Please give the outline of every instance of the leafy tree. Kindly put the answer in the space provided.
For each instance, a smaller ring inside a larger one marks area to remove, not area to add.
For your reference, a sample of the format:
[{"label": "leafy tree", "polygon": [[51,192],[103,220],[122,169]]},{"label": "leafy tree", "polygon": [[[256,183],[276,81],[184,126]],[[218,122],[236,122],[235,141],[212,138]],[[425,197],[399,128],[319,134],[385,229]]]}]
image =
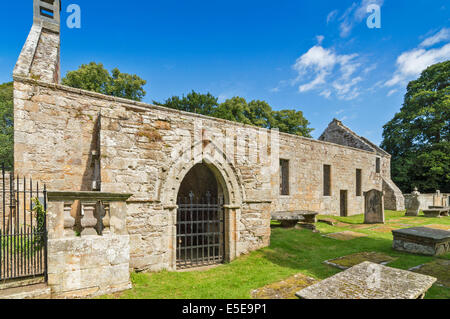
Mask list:
[{"label": "leafy tree", "polygon": [[280,111],[274,111],[273,118],[274,116],[274,126],[279,128],[280,131],[283,132],[306,137],[311,137],[310,133],[314,130],[307,126],[311,123],[304,117],[302,111],[288,110],[282,110]]},{"label": "leafy tree", "polygon": [[213,112],[213,116],[223,119],[237,122],[245,124],[252,124],[251,120],[246,116],[250,113],[250,109],[248,104],[244,98],[240,97],[234,97],[227,100],[219,105]]},{"label": "leafy tree", "polygon": [[0,166],[3,162],[7,168],[12,168],[13,164],[14,142],[14,134],[13,124],[14,120],[13,109],[13,82],[2,84],[0,86]]},{"label": "leafy tree", "polygon": [[223,119],[270,129],[279,128],[281,132],[284,132],[307,137],[311,137],[312,129],[308,127],[309,123],[304,117],[302,111],[289,110],[273,111],[271,106],[265,101],[255,100],[248,102],[243,98],[238,96],[228,99],[222,103],[218,104],[218,99],[209,93],[201,94],[193,91],[186,96],[179,97],[175,96],[168,99],[163,103],[154,101],[155,104],[179,110],[201,114]]},{"label": "leafy tree", "polygon": [[201,94],[194,91],[182,97],[174,96],[168,99],[163,103],[158,102],[154,101],[154,104],[163,106],[183,111],[196,113],[209,116],[213,115],[213,110],[217,107],[218,103],[218,99],[209,93],[205,94]]},{"label": "leafy tree", "polygon": [[450,143],[449,139],[450,129],[450,60],[428,67],[418,79],[409,83],[402,108],[384,127],[382,147],[392,155],[392,173],[393,179],[404,192],[410,192],[412,188],[417,187],[423,192],[433,192],[438,189],[444,192],[450,192]]},{"label": "leafy tree", "polygon": [[116,68],[112,70],[112,75],[104,68],[103,64],[92,62],[91,63],[82,65],[78,70],[68,72],[65,78],[62,79],[62,84],[76,88],[92,91],[108,95],[130,99],[141,102],[146,93],[143,87],[147,82],[136,75],[131,75],[126,73],[122,73]]}]

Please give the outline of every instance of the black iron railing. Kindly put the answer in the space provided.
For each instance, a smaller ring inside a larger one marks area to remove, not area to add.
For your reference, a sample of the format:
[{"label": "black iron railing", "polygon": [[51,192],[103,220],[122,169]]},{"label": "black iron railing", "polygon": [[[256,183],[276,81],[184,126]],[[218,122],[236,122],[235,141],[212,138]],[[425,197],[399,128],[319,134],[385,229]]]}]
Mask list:
[{"label": "black iron railing", "polygon": [[195,199],[192,192],[189,197],[183,201],[178,203],[177,220],[177,237],[177,268],[186,268],[197,267],[220,263],[224,262],[224,250],[225,246],[224,233],[224,213],[223,206],[209,196],[207,196],[203,199]]},{"label": "black iron railing", "polygon": [[46,277],[47,273],[47,240],[46,217],[47,204],[46,197],[46,187],[41,188],[38,182],[34,184],[32,180],[21,179],[17,176],[15,177],[13,172],[6,169],[2,165],[1,176],[1,193],[0,204],[1,208],[0,215],[0,283],[8,280],[29,277],[42,276]]}]

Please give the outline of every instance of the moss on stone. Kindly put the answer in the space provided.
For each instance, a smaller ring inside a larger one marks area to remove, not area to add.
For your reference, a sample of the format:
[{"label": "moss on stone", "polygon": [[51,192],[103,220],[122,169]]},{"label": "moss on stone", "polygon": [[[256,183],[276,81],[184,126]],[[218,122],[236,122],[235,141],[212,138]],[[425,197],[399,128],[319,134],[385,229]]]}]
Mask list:
[{"label": "moss on stone", "polygon": [[253,299],[298,299],[295,294],[299,291],[311,285],[315,284],[319,280],[301,274],[297,274],[282,281],[274,283],[252,291],[251,295]]},{"label": "moss on stone", "polygon": [[442,259],[437,259],[414,269],[412,271],[437,278],[437,284],[450,288],[450,260]]},{"label": "moss on stone", "polygon": [[390,256],[382,253],[376,252],[360,252],[362,253],[357,253],[335,259],[324,262],[330,265],[332,265],[341,269],[346,269],[352,267],[361,263],[367,261],[380,264],[386,264],[397,259]]}]

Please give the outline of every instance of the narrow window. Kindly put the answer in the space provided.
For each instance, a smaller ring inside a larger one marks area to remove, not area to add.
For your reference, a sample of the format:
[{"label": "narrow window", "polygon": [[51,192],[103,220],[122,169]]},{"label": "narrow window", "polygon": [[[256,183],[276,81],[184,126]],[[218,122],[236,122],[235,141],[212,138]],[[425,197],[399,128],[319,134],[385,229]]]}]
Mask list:
[{"label": "narrow window", "polygon": [[356,169],[356,196],[362,196],[362,170],[360,169]]},{"label": "narrow window", "polygon": [[381,159],[377,157],[376,160],[376,173],[381,173]]},{"label": "narrow window", "polygon": [[324,165],[323,168],[324,178],[323,182],[324,192],[324,196],[331,196],[331,166],[329,165]]},{"label": "narrow window", "polygon": [[280,194],[283,195],[289,195],[289,162],[290,161],[281,159],[280,162]]}]

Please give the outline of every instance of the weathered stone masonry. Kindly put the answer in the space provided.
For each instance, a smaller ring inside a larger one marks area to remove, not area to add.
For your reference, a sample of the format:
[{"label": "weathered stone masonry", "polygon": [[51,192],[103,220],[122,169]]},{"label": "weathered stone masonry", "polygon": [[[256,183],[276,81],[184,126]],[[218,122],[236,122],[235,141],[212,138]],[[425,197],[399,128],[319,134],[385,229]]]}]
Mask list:
[{"label": "weathered stone masonry", "polygon": [[[356,141],[349,145],[331,138],[321,141],[279,133],[279,155],[273,150],[270,156],[277,156],[276,163],[281,159],[289,160],[289,195],[280,196],[280,179],[278,170],[273,170],[261,161],[252,161],[235,150],[235,159],[228,159],[224,147],[206,136],[200,136],[200,145],[195,145],[196,123],[201,123],[202,132],[219,132],[225,136],[230,131],[235,133],[233,148],[237,149],[240,137],[247,134],[270,135],[268,131],[255,127],[80,90],[59,85],[59,34],[35,23],[24,47],[14,72],[15,162],[15,173],[45,182],[51,191],[93,191],[93,182],[100,179],[100,191],[105,192],[134,194],[127,202],[127,227],[130,238],[130,267],[139,270],[175,269],[176,202],[178,189],[183,178],[199,160],[176,148],[183,141],[190,138],[193,148],[199,147],[202,161],[212,170],[224,192],[226,261],[268,245],[270,240],[270,211],[313,210],[325,214],[338,215],[340,211],[340,190],[348,190],[348,215],[364,213],[364,196],[356,196],[356,169],[362,169],[362,192],[372,189],[384,190],[395,186],[390,179],[390,156],[369,144],[364,144],[360,137],[353,137]],[[331,164],[331,196],[323,196],[323,167]],[[393,199],[392,209],[403,209],[398,193],[391,191]],[[244,154],[250,154],[256,145],[249,143]],[[381,158],[381,171],[376,173],[376,158]],[[99,176],[96,176],[95,158],[99,159]],[[333,125],[341,125],[335,121]]]}]

